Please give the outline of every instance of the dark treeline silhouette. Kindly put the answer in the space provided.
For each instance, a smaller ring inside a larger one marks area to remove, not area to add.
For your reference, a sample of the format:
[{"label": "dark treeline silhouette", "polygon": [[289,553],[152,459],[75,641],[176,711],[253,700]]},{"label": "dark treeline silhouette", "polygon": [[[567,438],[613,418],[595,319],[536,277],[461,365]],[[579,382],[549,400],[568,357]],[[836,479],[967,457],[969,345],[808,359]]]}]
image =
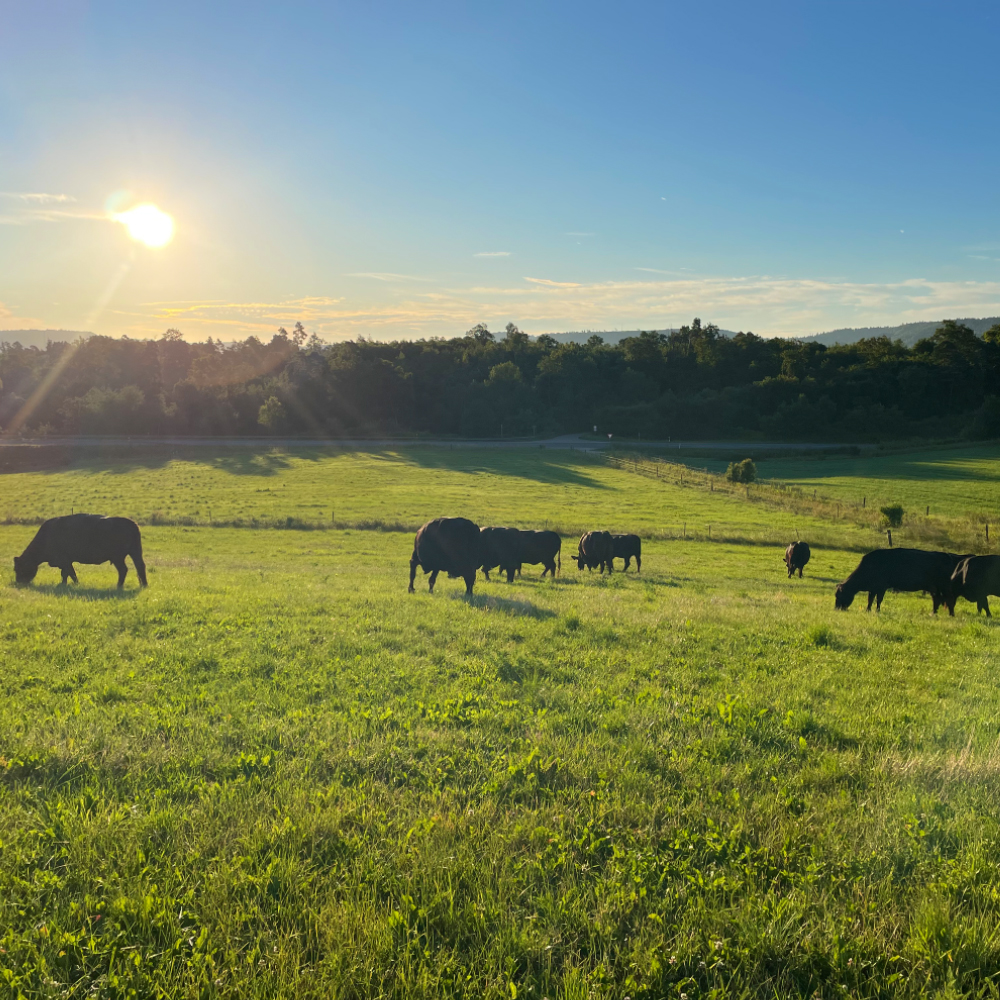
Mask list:
[{"label": "dark treeline silhouette", "polygon": [[729,338],[699,320],[667,335],[649,331],[608,346],[596,335],[584,344],[558,343],[546,335],[533,340],[511,324],[496,338],[481,324],[460,338],[385,343],[363,340],[326,345],[297,324],[291,334],[282,329],[266,344],[252,337],[240,343],[188,343],[173,329],[155,342],[92,336],[72,344],[51,343],[44,349],[0,344],[0,425],[6,434],[227,435],[348,435],[410,433],[488,437],[574,432],[592,428],[630,438],[710,438],[752,436],[775,439],[860,441],[964,435],[973,438],[1000,437],[1000,324],[981,336],[951,320],[911,348],[882,336],[836,347],[741,333]]}]

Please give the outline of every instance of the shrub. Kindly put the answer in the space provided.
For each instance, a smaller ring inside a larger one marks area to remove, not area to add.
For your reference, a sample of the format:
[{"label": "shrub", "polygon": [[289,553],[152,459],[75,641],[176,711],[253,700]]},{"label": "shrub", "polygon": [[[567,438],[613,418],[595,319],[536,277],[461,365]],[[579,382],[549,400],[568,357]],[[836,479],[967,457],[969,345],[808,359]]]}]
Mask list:
[{"label": "shrub", "polygon": [[888,527],[899,527],[902,525],[904,510],[902,506],[897,504],[880,507],[880,511],[885,519],[886,523]]},{"label": "shrub", "polygon": [[273,432],[283,431],[285,424],[285,409],[281,401],[272,394],[259,409],[258,420],[259,424]]},{"label": "shrub", "polygon": [[737,483],[751,483],[757,480],[757,472],[755,464],[749,457],[739,462],[730,463],[727,470],[726,476],[728,480]]}]

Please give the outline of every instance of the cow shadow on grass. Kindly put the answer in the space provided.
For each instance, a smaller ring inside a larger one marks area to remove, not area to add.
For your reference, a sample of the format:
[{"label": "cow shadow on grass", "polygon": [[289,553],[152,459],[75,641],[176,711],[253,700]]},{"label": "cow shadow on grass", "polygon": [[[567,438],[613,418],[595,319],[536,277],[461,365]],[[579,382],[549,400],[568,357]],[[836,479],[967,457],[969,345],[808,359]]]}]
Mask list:
[{"label": "cow shadow on grass", "polygon": [[548,619],[556,617],[556,613],[548,609],[541,608],[528,601],[500,597],[492,594],[476,593],[471,595],[463,594],[454,594],[452,599],[463,601],[471,607],[481,610],[497,612],[512,617],[530,617],[538,619]]},{"label": "cow shadow on grass", "polygon": [[115,586],[104,588],[58,583],[54,584],[39,584],[23,585],[34,591],[51,597],[89,601],[112,601],[134,600],[141,592],[141,588],[128,588],[120,590]]}]

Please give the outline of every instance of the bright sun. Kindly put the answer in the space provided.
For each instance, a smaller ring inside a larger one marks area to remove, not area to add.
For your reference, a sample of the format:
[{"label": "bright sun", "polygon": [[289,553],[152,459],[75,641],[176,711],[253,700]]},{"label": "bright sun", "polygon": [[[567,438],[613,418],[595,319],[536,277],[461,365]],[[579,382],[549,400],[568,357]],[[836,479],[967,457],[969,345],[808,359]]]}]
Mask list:
[{"label": "bright sun", "polygon": [[113,216],[114,220],[125,225],[131,238],[152,248],[162,247],[170,241],[174,232],[173,218],[152,204],[142,204],[122,213],[118,213]]}]

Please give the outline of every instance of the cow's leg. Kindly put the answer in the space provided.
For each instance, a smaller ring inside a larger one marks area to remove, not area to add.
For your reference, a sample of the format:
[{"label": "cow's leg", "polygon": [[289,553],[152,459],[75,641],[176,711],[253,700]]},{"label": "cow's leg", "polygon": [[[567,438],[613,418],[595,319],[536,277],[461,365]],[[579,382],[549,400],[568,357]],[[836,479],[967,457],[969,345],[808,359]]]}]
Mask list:
[{"label": "cow's leg", "polygon": [[429,580],[429,591],[432,593],[438,576],[439,570],[435,570],[431,572]]},{"label": "cow's leg", "polygon": [[408,591],[410,593],[414,593],[414,581],[417,567],[419,563],[415,556],[410,561],[410,567]]},{"label": "cow's leg", "polygon": [[112,561],[112,564],[118,572],[119,576],[117,585],[118,589],[123,589],[128,570],[128,567],[123,556],[122,558],[116,561]]},{"label": "cow's leg", "polygon": [[631,563],[631,556],[626,556],[624,564],[623,572],[627,572]]},{"label": "cow's leg", "polygon": [[877,593],[876,602],[876,611],[880,613],[880,607],[885,595],[885,591]]},{"label": "cow's leg", "polygon": [[869,591],[868,598],[868,604],[866,610],[870,612],[876,595],[874,591]]},{"label": "cow's leg", "polygon": [[992,617],[988,602],[988,596],[981,601],[977,603],[977,617],[980,611],[985,611],[986,617],[990,618]]},{"label": "cow's leg", "polygon": [[798,572],[800,580],[801,578],[802,580],[803,571],[803,567],[800,566]]},{"label": "cow's leg", "polygon": [[464,578],[466,585],[466,594],[470,596],[473,594],[473,588],[475,580],[475,570],[470,574],[466,574]]},{"label": "cow's leg", "polygon": [[934,593],[931,594],[933,607],[931,612],[936,615],[938,611],[941,602],[938,595]]},{"label": "cow's leg", "polygon": [[503,570],[500,572],[506,572],[506,575],[508,584],[512,583],[514,579],[515,567],[508,567],[505,571]]},{"label": "cow's leg", "polygon": [[66,567],[61,567],[61,575],[62,577],[61,582],[64,586],[66,584],[69,578],[70,574],[70,569]]},{"label": "cow's leg", "polygon": [[483,567],[483,572],[486,582],[490,582],[489,571],[488,569],[484,568]]},{"label": "cow's leg", "polygon": [[63,570],[64,574],[64,583],[65,581],[65,574],[68,574],[69,578],[75,583],[79,583],[78,578],[72,563],[71,563]]},{"label": "cow's leg", "polygon": [[641,573],[641,555],[636,555],[636,559],[637,573]]}]

